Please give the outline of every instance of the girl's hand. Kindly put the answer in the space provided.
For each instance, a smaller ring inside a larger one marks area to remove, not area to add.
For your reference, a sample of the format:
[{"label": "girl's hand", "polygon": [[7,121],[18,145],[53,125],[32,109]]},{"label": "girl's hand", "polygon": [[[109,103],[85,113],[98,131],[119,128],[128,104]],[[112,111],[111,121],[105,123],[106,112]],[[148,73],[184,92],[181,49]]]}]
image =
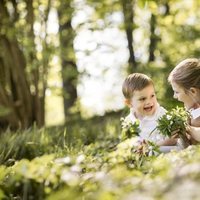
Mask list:
[{"label": "girl's hand", "polygon": [[192,139],[192,135],[191,137],[190,132],[186,131],[186,135],[187,139],[191,140]]},{"label": "girl's hand", "polygon": [[193,139],[197,141],[200,141],[200,127],[196,127],[188,125],[186,128],[186,136],[190,138],[192,140]]}]

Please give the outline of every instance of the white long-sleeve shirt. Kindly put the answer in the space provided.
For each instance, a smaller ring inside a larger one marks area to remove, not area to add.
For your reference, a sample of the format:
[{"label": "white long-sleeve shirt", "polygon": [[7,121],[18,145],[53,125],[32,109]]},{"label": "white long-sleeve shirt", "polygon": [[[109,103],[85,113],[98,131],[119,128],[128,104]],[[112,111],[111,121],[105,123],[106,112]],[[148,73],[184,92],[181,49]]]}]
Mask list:
[{"label": "white long-sleeve shirt", "polygon": [[157,121],[159,117],[160,117],[166,113],[166,110],[162,107],[159,105],[158,105],[155,113],[151,116],[146,116],[142,119],[140,119],[136,118],[132,110],[130,108],[130,113],[126,118],[125,120],[132,121],[130,122],[135,123],[136,120],[139,120],[139,127],[141,131],[139,134],[142,140],[143,139],[151,141],[155,143],[157,142],[165,139],[166,138],[162,135],[156,130],[155,129],[157,125]]}]

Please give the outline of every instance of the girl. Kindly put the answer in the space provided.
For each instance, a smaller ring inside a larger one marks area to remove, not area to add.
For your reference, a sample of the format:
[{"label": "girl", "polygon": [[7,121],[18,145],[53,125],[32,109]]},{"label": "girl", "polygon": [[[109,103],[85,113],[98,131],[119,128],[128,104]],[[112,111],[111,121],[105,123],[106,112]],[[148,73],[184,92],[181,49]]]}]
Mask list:
[{"label": "girl", "polygon": [[169,75],[168,80],[170,83],[174,92],[174,98],[175,98],[184,103],[184,105],[191,115],[191,119],[187,128],[187,132],[190,136],[191,139],[195,139],[196,141],[200,141],[200,60],[196,58],[188,58],[190,59],[186,59],[181,62],[173,69]]}]

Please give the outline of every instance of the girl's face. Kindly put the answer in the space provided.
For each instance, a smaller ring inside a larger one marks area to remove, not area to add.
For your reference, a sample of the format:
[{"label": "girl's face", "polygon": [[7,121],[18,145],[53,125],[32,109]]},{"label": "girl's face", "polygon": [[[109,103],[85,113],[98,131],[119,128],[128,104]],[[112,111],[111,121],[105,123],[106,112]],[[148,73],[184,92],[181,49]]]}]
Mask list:
[{"label": "girl's face", "polygon": [[157,101],[155,91],[153,85],[149,85],[143,89],[139,91],[139,90],[134,91],[133,97],[132,98],[129,103],[129,105],[132,109],[136,117],[141,118],[142,118],[146,116],[150,116],[154,114],[156,110],[157,105]]},{"label": "girl's face", "polygon": [[174,82],[172,80],[171,84],[174,92],[174,98],[181,102],[183,102],[185,107],[189,110],[189,109],[194,108],[195,108],[197,103],[198,103],[196,97],[195,92],[196,94],[195,90],[191,89],[186,92],[186,90]]}]

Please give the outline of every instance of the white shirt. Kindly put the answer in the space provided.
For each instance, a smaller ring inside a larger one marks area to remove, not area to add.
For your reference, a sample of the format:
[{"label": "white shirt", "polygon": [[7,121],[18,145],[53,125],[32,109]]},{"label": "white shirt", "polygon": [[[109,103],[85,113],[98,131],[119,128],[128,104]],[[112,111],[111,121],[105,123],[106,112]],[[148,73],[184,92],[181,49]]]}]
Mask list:
[{"label": "white shirt", "polygon": [[135,116],[131,109],[130,112],[130,113],[126,118],[126,120],[130,121],[133,123],[135,123],[136,120],[139,120],[139,127],[141,131],[139,134],[142,140],[143,139],[151,141],[155,143],[164,139],[166,138],[162,135],[156,130],[153,130],[156,128],[157,124],[157,122],[158,118],[159,118],[166,113],[166,110],[158,104],[156,111],[152,116],[145,116],[143,119],[139,119],[135,117]]}]

